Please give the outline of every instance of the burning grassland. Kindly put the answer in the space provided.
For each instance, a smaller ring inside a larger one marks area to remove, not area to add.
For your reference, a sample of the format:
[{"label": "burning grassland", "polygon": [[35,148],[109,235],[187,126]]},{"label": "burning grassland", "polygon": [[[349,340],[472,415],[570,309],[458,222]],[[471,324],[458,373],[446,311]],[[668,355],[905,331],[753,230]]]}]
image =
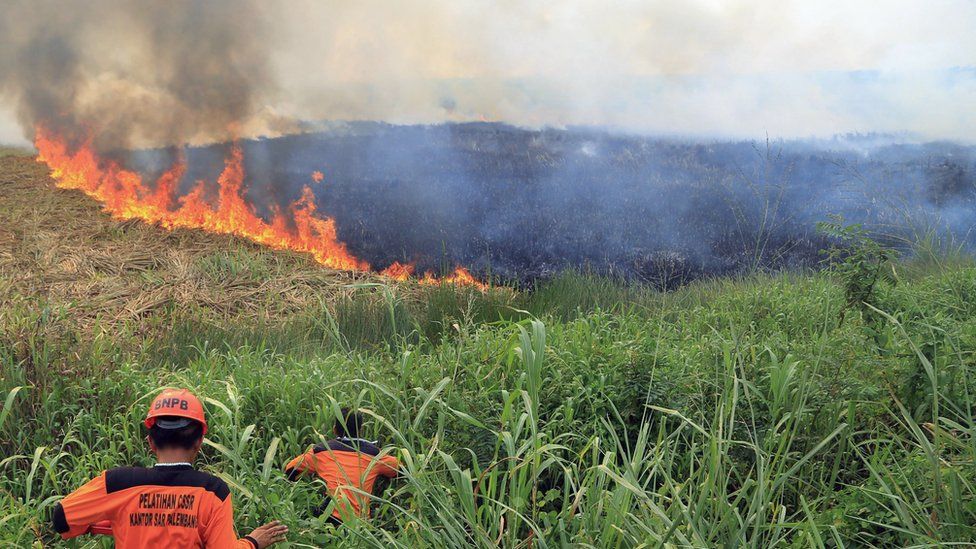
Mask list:
[{"label": "burning grassland", "polygon": [[211,206],[205,198],[206,189],[201,181],[190,193],[178,197],[174,191],[186,168],[180,159],[158,179],[152,187],[145,185],[140,174],[122,168],[113,162],[101,160],[87,144],[71,152],[62,141],[40,128],[36,132],[37,159],[52,169],[52,177],[60,188],[79,190],[100,202],[107,213],[120,220],[139,220],[169,229],[181,228],[200,229],[209,232],[239,236],[270,247],[309,253],[320,263],[338,270],[369,270],[368,264],[354,258],[336,238],[334,220],[317,217],[314,197],[308,192],[289,206],[291,227],[284,215],[276,215],[270,222],[258,217],[240,193],[244,178],[243,153],[239,147],[233,147],[217,180],[217,206]]},{"label": "burning grassland", "polygon": [[[190,226],[242,235],[267,245],[312,253],[324,265],[335,268],[371,269],[395,280],[433,281],[432,272],[456,282],[496,279],[529,284],[568,269],[585,268],[669,289],[699,278],[771,270],[816,268],[827,243],[815,226],[830,214],[842,214],[848,223],[862,223],[887,242],[904,247],[918,234],[956,235],[962,245],[972,246],[976,203],[976,149],[952,144],[895,144],[881,136],[856,136],[825,142],[795,141],[770,143],[698,141],[630,136],[590,130],[527,130],[499,124],[454,124],[431,126],[393,126],[376,123],[335,124],[329,131],[206,146],[107,153],[117,173],[143,174],[131,193],[125,176],[109,180],[113,198],[120,188],[130,198],[117,205],[110,196],[100,199],[114,216],[132,216],[166,226]],[[125,211],[133,202],[140,204],[140,211]],[[93,181],[107,180],[95,169]]]},{"label": "burning grassland", "polygon": [[[206,183],[198,180],[187,194],[179,195],[177,188],[187,168],[181,156],[151,184],[144,183],[142,175],[96,155],[89,141],[73,149],[60,138],[39,127],[36,131],[37,160],[50,168],[52,177],[59,188],[79,190],[101,203],[104,210],[118,220],[139,220],[171,230],[181,228],[238,236],[272,248],[307,253],[321,264],[332,269],[350,271],[369,271],[371,265],[354,257],[338,239],[334,220],[317,214],[316,199],[309,187],[303,187],[300,197],[282,209],[275,208],[269,221],[257,215],[254,205],[246,200],[243,190],[245,175],[242,149],[237,145],[232,146],[216,179],[216,197],[208,197]],[[461,267],[456,267],[452,275],[439,279],[427,271],[421,280],[424,284],[451,283],[487,288]],[[398,280],[406,280],[413,272],[413,266],[394,264],[387,274]],[[313,172],[313,178],[321,182],[322,172]]]},{"label": "burning grassland", "polygon": [[[57,189],[45,165],[37,163],[32,155],[18,154],[0,157],[0,308],[7,313],[25,308],[51,316],[65,316],[86,331],[146,321],[159,313],[178,314],[181,310],[221,324],[228,322],[283,322],[294,314],[340,303],[367,290],[350,288],[353,284],[385,281],[366,272],[326,269],[308,253],[281,253],[253,243],[247,238],[174,226],[164,231],[162,219],[150,224],[136,217],[124,222],[102,213],[97,203],[82,194]],[[400,299],[411,300],[420,286],[409,285],[395,290]]]},{"label": "burning grassland", "polygon": [[86,192],[117,220],[139,220],[164,229],[195,229],[241,237],[268,247],[306,253],[328,269],[382,273],[388,280],[469,285],[483,289],[490,278],[527,283],[569,269],[585,268],[670,289],[698,278],[770,270],[818,267],[826,241],[814,228],[830,214],[842,214],[847,222],[861,223],[892,245],[906,247],[918,234],[934,233],[972,247],[976,191],[976,153],[972,147],[944,144],[893,145],[876,136],[819,143],[798,141],[766,144],[677,141],[573,130],[525,130],[497,124],[410,126],[356,123],[319,133],[197,147],[96,153],[88,140],[72,144],[39,127],[36,134],[39,161],[50,167],[58,187]]}]

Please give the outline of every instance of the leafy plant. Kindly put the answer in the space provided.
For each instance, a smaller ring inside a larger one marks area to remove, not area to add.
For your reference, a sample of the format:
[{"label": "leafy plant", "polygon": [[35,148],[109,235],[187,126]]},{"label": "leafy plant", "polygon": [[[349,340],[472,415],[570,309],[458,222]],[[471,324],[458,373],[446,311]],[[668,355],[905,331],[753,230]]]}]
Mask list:
[{"label": "leafy plant", "polygon": [[[877,306],[869,331],[858,316],[841,325],[831,321],[848,302],[842,278],[827,274],[766,274],[697,283],[669,293],[650,292],[595,277],[567,275],[532,294],[513,294],[501,300],[446,288],[417,296],[357,289],[340,308],[328,302],[280,326],[233,320],[220,324],[165,309],[136,329],[105,332],[93,343],[69,322],[71,312],[45,321],[43,313],[16,306],[0,314],[0,545],[20,548],[57,543],[47,517],[55,501],[107,467],[151,463],[139,421],[151,396],[162,385],[189,386],[204,399],[212,426],[198,467],[226,478],[234,495],[239,531],[276,517],[289,525],[293,547],[815,547],[971,545],[976,542],[976,435],[971,390],[976,372],[976,267],[956,264],[928,271],[904,269],[901,283],[871,294]],[[282,463],[328,435],[341,405],[364,409],[367,434],[402,461],[402,476],[373,497],[371,520],[353,520],[336,530],[310,512],[322,503],[320,483],[286,481]],[[83,538],[68,546],[91,547],[107,541]],[[32,329],[57,320],[58,330]],[[19,334],[30,335],[29,348],[20,346]],[[865,342],[884,339],[885,352]]]},{"label": "leafy plant", "polygon": [[885,269],[890,269],[893,261],[900,255],[896,249],[882,244],[872,238],[870,233],[860,224],[845,224],[841,216],[831,216],[831,221],[820,222],[817,226],[819,231],[835,242],[826,252],[829,268],[842,282],[846,301],[841,313],[841,322],[848,310],[854,308],[867,313],[870,305],[874,305],[875,289]]}]

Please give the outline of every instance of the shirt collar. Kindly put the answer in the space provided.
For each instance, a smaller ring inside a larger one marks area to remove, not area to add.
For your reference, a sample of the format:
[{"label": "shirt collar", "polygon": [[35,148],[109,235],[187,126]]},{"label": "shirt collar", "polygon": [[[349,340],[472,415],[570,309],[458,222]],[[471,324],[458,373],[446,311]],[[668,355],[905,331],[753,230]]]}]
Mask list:
[{"label": "shirt collar", "polygon": [[379,441],[370,441],[365,439],[359,438],[353,438],[341,436],[336,439],[343,442],[367,443],[369,444],[376,445]]},{"label": "shirt collar", "polygon": [[189,469],[192,468],[192,464],[188,462],[175,462],[171,463],[156,463],[154,467],[161,468]]}]

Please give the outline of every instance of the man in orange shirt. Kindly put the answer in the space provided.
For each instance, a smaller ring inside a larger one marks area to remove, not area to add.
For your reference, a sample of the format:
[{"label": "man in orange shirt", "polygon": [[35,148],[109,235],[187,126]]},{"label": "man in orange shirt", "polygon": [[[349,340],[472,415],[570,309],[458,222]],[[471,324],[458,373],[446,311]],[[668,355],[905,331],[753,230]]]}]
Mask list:
[{"label": "man in orange shirt", "polygon": [[263,549],[284,539],[287,527],[276,521],[261,526],[239,540],[234,529],[232,499],[227,484],[215,476],[193,469],[192,463],[199,452],[208,427],[200,400],[186,390],[167,389],[158,395],[151,405],[144,424],[149,430],[147,440],[158,462],[153,468],[123,467],[107,470],[56,504],[53,516],[54,529],[66,540],[86,533],[112,534],[117,548],[167,547],[176,548]]},{"label": "man in orange shirt", "polygon": [[[286,465],[285,470],[290,480],[295,480],[304,473],[317,474],[325,483],[330,497],[336,499],[336,506],[328,521],[338,526],[343,519],[354,515],[369,516],[369,498],[366,494],[372,494],[376,482],[379,476],[391,478],[396,476],[399,463],[395,457],[382,454],[376,443],[359,438],[362,424],[362,414],[357,411],[343,408],[334,428],[335,438],[324,444],[316,445],[305,453],[293,459]],[[327,507],[328,499],[321,509]]]}]

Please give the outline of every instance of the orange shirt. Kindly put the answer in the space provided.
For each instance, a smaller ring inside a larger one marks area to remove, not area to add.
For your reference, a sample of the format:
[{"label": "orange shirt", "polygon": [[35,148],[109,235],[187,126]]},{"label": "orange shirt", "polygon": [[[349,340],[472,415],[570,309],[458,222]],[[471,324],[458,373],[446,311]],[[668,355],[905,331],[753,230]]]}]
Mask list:
[{"label": "orange shirt", "polygon": [[395,457],[387,455],[379,458],[380,450],[375,444],[359,439],[338,438],[330,441],[325,445],[318,445],[290,461],[285,469],[291,479],[303,473],[313,473],[319,476],[325,483],[331,496],[336,499],[337,503],[332,515],[340,520],[352,513],[362,516],[369,516],[369,497],[349,488],[354,488],[368,494],[372,493],[375,482],[379,476],[396,477],[399,462]]},{"label": "orange shirt", "polygon": [[53,520],[55,529],[66,539],[85,534],[94,523],[110,521],[116,548],[120,549],[154,547],[193,548],[202,547],[222,549],[226,548],[256,549],[256,544],[248,539],[238,539],[234,529],[232,500],[226,483],[214,476],[195,470],[189,465],[158,465],[152,468],[126,467],[107,470],[56,504]]}]

